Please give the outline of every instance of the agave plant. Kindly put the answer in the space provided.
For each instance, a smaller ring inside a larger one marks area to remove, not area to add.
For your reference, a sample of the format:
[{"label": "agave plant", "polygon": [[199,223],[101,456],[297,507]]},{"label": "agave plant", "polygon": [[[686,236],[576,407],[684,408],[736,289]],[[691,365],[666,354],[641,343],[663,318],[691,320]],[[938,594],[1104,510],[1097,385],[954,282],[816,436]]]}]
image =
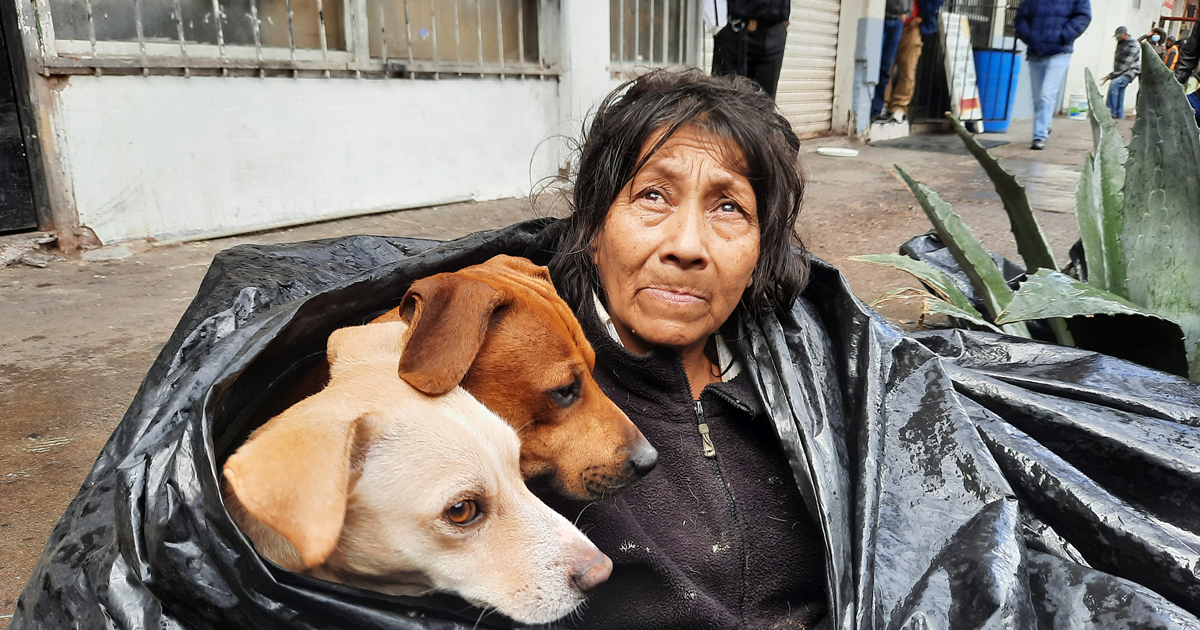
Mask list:
[{"label": "agave plant", "polygon": [[1148,45],[1143,44],[1143,68],[1132,140],[1126,149],[1089,71],[1086,78],[1093,143],[1076,190],[1076,212],[1086,264],[1079,280],[1061,273],[1047,239],[1032,212],[1024,187],[985,150],[957,120],[950,118],[961,138],[991,179],[1001,199],[1028,276],[1013,292],[990,255],[946,202],[899,167],[895,167],[982,300],[981,313],[940,269],[901,255],[866,255],[853,259],[896,267],[919,278],[934,294],[925,298],[925,309],[952,316],[965,325],[1028,337],[1027,321],[1046,320],[1059,343],[1100,351],[1200,380],[1200,135],[1192,110],[1174,77]]}]

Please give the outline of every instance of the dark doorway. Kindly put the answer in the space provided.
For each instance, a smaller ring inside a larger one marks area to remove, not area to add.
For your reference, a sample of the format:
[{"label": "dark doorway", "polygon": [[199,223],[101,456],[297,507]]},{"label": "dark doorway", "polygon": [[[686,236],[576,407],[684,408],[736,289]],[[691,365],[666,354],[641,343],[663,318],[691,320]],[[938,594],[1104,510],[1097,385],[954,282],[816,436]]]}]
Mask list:
[{"label": "dark doorway", "polygon": [[36,229],[37,223],[29,165],[24,143],[12,68],[12,62],[23,63],[21,59],[11,60],[7,43],[4,39],[4,29],[0,29],[0,234],[16,231]]},{"label": "dark doorway", "polygon": [[[1017,90],[1017,76],[1011,71],[1012,63],[1020,61],[1013,20],[1021,0],[946,0],[941,8],[942,12],[966,17],[970,27],[972,48],[981,100],[992,99],[983,109],[984,122],[1011,118],[1009,103]],[[951,109],[951,99],[945,65],[947,52],[944,48],[940,30],[949,27],[939,19],[939,31],[923,37],[923,49],[917,68],[913,101],[910,106],[909,119],[914,123],[943,123],[945,113]]]}]

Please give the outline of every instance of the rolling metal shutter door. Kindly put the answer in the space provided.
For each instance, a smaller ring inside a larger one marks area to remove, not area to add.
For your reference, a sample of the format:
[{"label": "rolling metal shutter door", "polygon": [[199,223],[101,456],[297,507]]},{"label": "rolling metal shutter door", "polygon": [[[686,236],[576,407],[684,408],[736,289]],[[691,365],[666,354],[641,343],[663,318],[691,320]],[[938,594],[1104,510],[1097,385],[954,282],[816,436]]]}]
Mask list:
[{"label": "rolling metal shutter door", "polygon": [[793,0],[784,59],[775,101],[800,137],[816,135],[830,131],[832,123],[834,82],[837,50],[837,38],[841,7],[840,0]]}]

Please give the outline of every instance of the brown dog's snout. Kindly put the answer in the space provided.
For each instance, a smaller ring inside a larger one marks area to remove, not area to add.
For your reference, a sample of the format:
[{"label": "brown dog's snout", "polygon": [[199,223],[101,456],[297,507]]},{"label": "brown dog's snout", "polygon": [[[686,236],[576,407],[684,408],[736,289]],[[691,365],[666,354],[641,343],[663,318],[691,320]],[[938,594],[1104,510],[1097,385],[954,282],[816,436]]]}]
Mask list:
[{"label": "brown dog's snout", "polygon": [[642,436],[641,439],[630,446],[626,447],[628,464],[637,478],[641,478],[653,470],[657,464],[659,455],[656,449]]},{"label": "brown dog's snout", "polygon": [[572,567],[571,578],[572,583],[580,592],[588,592],[608,579],[611,574],[613,566],[611,558],[596,549],[593,554],[582,562]]}]

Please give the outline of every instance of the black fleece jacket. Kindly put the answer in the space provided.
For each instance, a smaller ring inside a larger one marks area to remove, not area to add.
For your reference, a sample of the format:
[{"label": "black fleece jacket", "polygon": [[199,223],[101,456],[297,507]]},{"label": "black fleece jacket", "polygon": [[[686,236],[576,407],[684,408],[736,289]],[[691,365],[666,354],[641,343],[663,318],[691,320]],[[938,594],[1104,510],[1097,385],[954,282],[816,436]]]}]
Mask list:
[{"label": "black fleece jacket", "polygon": [[[641,357],[626,350],[608,335],[591,304],[577,314],[597,354],[595,377],[603,391],[628,415],[661,454],[657,468],[617,498],[585,504],[546,497],[553,506],[578,525],[615,563],[611,578],[591,595],[583,613],[564,625],[582,628],[680,630],[751,628],[813,628],[825,617],[827,609],[823,540],[802,499],[782,449],[747,374],[725,383],[709,385],[695,404],[682,364],[674,353],[660,350]],[[698,426],[702,419],[709,429],[713,448],[708,457]]]}]

